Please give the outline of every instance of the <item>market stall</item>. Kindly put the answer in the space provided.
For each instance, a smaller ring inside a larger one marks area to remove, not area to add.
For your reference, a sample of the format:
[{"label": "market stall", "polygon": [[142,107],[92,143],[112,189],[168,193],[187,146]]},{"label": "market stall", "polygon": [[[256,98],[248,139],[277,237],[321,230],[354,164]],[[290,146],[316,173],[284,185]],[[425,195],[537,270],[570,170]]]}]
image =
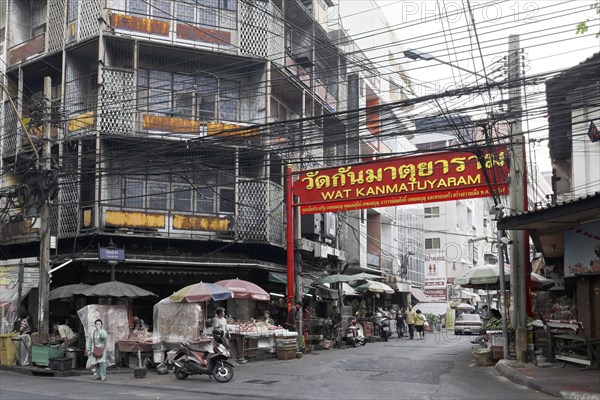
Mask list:
[{"label": "market stall", "polygon": [[126,340],[129,334],[129,326],[127,310],[127,306],[123,305],[106,305],[92,304],[84,307],[78,311],[78,315],[83,325],[86,338],[90,337],[95,328],[94,322],[98,319],[102,320],[104,327],[108,333],[108,338],[106,342],[107,360],[107,366],[114,365],[119,359],[118,351],[116,343],[123,340]]},{"label": "market stall", "polygon": [[297,339],[297,332],[290,331],[280,326],[270,325],[262,321],[248,320],[231,320],[227,322],[232,335],[232,356],[240,358],[249,358],[256,357],[260,352],[265,353],[276,353],[277,339]]}]

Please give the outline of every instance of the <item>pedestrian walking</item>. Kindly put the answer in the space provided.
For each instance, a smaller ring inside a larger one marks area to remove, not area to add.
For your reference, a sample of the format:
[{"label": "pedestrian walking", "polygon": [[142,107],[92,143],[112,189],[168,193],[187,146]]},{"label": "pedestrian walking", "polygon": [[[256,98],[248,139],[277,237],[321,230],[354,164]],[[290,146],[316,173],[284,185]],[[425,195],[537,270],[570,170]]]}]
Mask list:
[{"label": "pedestrian walking", "polygon": [[405,331],[405,309],[401,308],[396,315],[396,329],[398,337],[398,341],[399,340],[403,337],[404,337]]},{"label": "pedestrian walking", "polygon": [[415,322],[415,329],[417,333],[418,339],[419,340],[425,339],[424,338],[424,326],[426,319],[424,315],[422,314],[421,310],[417,309],[416,311]]},{"label": "pedestrian walking", "polygon": [[409,339],[414,339],[415,326],[416,314],[413,310],[411,305],[409,305],[405,316],[406,324],[408,325],[409,335]]},{"label": "pedestrian walking", "polygon": [[95,328],[90,334],[86,342],[86,353],[89,359],[89,363],[92,367],[94,374],[92,379],[104,381],[106,380],[106,370],[107,356],[106,345],[108,337],[108,334],[104,327],[101,319],[97,319],[94,324]]}]

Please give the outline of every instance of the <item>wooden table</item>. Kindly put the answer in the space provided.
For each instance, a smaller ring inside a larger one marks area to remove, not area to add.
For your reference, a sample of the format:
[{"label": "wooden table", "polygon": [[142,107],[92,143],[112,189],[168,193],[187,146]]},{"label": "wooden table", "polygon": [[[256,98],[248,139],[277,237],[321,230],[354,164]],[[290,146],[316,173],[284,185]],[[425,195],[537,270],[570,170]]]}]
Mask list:
[{"label": "wooden table", "polygon": [[554,357],[557,360],[561,360],[580,364],[588,366],[600,366],[600,339],[588,338],[582,335],[566,334],[558,334],[552,336]]}]

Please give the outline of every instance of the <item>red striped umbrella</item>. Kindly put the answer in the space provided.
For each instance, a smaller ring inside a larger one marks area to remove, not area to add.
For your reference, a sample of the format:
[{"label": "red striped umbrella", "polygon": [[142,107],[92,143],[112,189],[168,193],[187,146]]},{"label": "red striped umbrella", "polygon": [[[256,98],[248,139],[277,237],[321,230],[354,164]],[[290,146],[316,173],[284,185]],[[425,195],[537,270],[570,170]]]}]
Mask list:
[{"label": "red striped umbrella", "polygon": [[215,283],[224,287],[233,292],[233,297],[237,299],[238,298],[258,300],[262,301],[266,301],[270,300],[270,295],[264,290],[254,283],[243,280],[235,279],[222,280]]},{"label": "red striped umbrella", "polygon": [[234,296],[231,291],[224,287],[218,284],[200,282],[185,287],[172,294],[169,298],[172,302],[190,302],[188,303],[203,302],[213,300],[217,301],[230,299]]}]

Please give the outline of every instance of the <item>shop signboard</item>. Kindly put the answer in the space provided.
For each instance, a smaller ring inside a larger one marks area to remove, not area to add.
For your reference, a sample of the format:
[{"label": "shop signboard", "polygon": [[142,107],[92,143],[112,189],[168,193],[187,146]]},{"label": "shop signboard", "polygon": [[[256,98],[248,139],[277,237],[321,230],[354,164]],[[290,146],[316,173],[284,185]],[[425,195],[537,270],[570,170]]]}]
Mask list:
[{"label": "shop signboard", "polygon": [[26,259],[13,259],[0,262],[0,288],[11,289],[17,288],[19,277],[19,268],[23,267],[23,275],[22,288],[37,288],[39,285],[39,260],[36,258],[28,258]]},{"label": "shop signboard", "polygon": [[393,206],[483,197],[508,195],[507,179],[508,175],[507,148],[502,145],[484,150],[480,157],[468,151],[444,151],[404,157],[396,157],[333,168],[307,171],[302,171],[293,185],[293,194],[299,198],[298,204],[302,214],[311,214]]},{"label": "shop signboard", "polygon": [[425,288],[423,291],[425,294],[431,297],[438,299],[447,299],[447,288],[441,288],[429,289]]},{"label": "shop signboard", "polygon": [[435,255],[425,255],[425,262],[424,292],[431,297],[442,298],[446,299],[447,276],[446,275],[446,262],[444,257]]},{"label": "shop signboard", "polygon": [[577,276],[600,275],[600,221],[593,222],[579,225],[564,232],[564,278]]}]

